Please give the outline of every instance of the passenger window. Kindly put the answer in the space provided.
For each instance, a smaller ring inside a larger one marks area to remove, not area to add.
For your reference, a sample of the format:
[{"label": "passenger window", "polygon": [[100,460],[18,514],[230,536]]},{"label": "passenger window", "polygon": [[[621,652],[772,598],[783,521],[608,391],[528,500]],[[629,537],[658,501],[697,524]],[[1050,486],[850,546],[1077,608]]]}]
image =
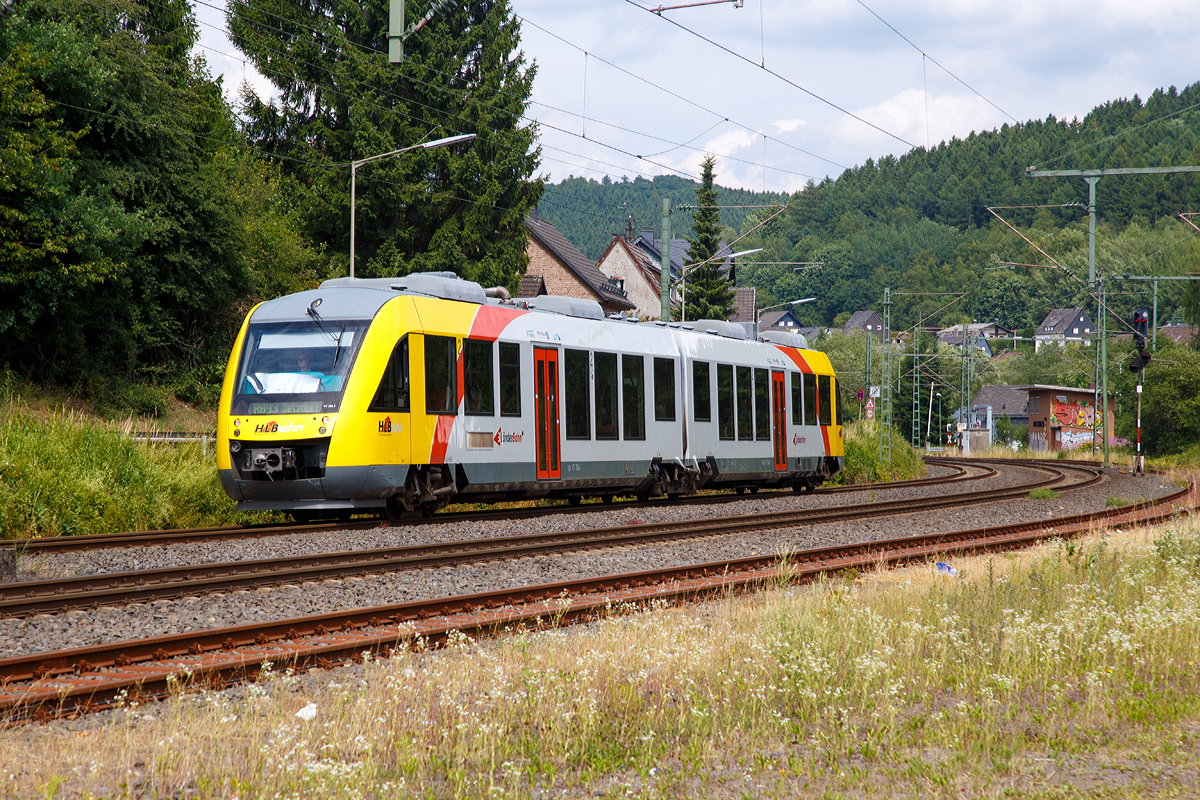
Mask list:
[{"label": "passenger window", "polygon": [[492,342],[467,338],[464,342],[463,360],[464,364],[464,389],[465,413],[475,415],[495,415]]},{"label": "passenger window", "polygon": [[710,371],[708,362],[695,361],[693,365],[693,394],[694,416],[695,421],[711,421]]},{"label": "passenger window", "polygon": [[654,387],[655,421],[672,421],[676,420],[675,403],[674,359],[656,358],[654,360]]},{"label": "passenger window", "polygon": [[519,345],[514,343],[499,343],[500,400],[500,410],[501,416],[521,416],[521,406],[520,353]]},{"label": "passenger window", "polygon": [[566,436],[570,439],[589,439],[591,435],[590,426],[589,381],[589,353],[585,351],[566,349],[565,357]]},{"label": "passenger window", "polygon": [[818,423],[823,426],[827,426],[832,424],[832,408],[830,388],[831,378],[828,376],[817,376],[818,384]]},{"label": "passenger window", "polygon": [[757,440],[771,440],[770,421],[769,374],[767,370],[755,369],[754,374],[755,431]]},{"label": "passenger window", "polygon": [[791,421],[793,425],[801,425],[803,417],[803,397],[801,377],[801,373],[791,373],[791,400],[792,406]]},{"label": "passenger window", "polygon": [[623,414],[624,438],[628,440],[645,440],[645,415],[644,356],[622,355]]},{"label": "passenger window", "polygon": [[844,424],[843,419],[843,400],[841,392],[841,388],[836,378],[831,378],[832,384],[832,392],[834,399],[835,418],[832,424],[840,425]]},{"label": "passenger window", "polygon": [[596,439],[618,439],[618,395],[617,358],[616,354],[595,352],[594,357],[595,381]]},{"label": "passenger window", "polygon": [[372,412],[406,412],[410,411],[409,390],[408,341],[406,335],[397,342],[385,367],[383,376],[368,410]]},{"label": "passenger window", "polygon": [[735,370],[735,378],[737,436],[738,440],[753,440],[752,370],[750,367],[737,366]]},{"label": "passenger window", "polygon": [[457,410],[457,375],[456,338],[427,335],[424,337],[426,394],[426,413],[431,414],[455,414]]},{"label": "passenger window", "polygon": [[817,425],[817,407],[816,376],[812,374],[803,374],[803,385],[805,402],[804,411],[804,425]]},{"label": "passenger window", "polygon": [[719,432],[719,438],[723,440],[733,440],[735,435],[733,369],[731,365],[717,364],[717,389]]}]

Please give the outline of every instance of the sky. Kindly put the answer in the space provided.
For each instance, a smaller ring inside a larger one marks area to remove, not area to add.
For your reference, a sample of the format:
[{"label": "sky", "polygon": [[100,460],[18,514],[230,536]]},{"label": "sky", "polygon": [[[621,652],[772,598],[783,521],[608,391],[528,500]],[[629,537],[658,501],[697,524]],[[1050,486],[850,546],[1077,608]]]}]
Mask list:
[{"label": "sky", "polygon": [[[1030,119],[1082,117],[1098,104],[1174,85],[1179,88],[1200,80],[1200,20],[1192,0],[747,0],[651,13],[645,0],[512,0],[513,10],[523,21],[521,50],[538,69],[528,116],[541,124],[542,173],[554,184],[572,175],[600,180],[675,174],[696,179],[704,153],[716,155],[716,183],[725,187],[791,192],[863,162]],[[224,35],[224,0],[194,0],[200,27],[200,48],[214,74],[225,74],[227,93],[244,83],[266,98],[272,86],[244,61]],[[669,6],[697,0],[664,0]]]}]

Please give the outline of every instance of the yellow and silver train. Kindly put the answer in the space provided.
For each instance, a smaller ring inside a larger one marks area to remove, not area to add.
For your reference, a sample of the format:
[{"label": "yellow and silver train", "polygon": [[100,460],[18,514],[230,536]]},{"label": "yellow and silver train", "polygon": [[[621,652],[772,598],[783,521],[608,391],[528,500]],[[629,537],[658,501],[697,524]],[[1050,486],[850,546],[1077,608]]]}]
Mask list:
[{"label": "yellow and silver train", "polygon": [[778,487],[810,488],[841,470],[844,450],[836,379],[826,354],[811,350],[800,335],[767,333],[753,340],[739,324],[713,320],[683,323],[641,322],[618,315],[606,317],[594,301],[552,296],[512,300],[503,289],[486,289],[448,273],[421,273],[393,279],[334,279],[317,288],[260,304],[246,317],[230,357],[221,396],[219,473],[222,485],[241,510],[282,509],[301,519],[372,511],[394,518],[406,512],[432,513],[449,502],[489,502],[508,499],[683,495],[702,489]]}]

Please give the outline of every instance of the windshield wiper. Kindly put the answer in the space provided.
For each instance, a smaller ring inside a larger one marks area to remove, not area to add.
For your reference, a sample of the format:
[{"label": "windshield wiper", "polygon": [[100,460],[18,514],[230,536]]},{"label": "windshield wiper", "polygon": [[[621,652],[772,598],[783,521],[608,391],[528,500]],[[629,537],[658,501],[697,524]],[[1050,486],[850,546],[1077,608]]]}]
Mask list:
[{"label": "windshield wiper", "polygon": [[345,323],[335,340],[336,344],[335,351],[332,368],[336,368],[341,348],[341,341],[346,329]]}]

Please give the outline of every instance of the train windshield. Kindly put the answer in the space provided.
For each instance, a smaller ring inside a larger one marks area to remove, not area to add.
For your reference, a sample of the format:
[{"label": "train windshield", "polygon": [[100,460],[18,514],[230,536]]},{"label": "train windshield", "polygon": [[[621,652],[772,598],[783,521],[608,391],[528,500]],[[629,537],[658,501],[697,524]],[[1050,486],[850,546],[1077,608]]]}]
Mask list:
[{"label": "train windshield", "polygon": [[369,322],[365,321],[321,321],[250,325],[244,347],[231,410],[234,414],[280,414],[323,413],[337,410],[358,349]]}]

